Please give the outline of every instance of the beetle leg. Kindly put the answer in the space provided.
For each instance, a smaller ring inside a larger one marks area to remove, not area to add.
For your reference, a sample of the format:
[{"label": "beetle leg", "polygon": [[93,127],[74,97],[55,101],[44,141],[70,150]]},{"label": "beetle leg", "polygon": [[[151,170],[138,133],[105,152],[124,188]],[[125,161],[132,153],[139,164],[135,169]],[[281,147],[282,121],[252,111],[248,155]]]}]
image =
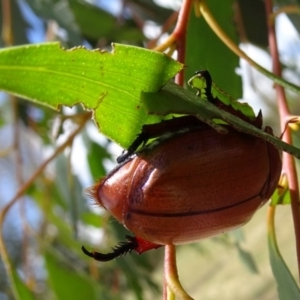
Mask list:
[{"label": "beetle leg", "polygon": [[150,124],[143,125],[142,131],[133,142],[126,151],[121,154],[122,155],[117,158],[117,162],[120,163],[124,162],[128,158],[142,145],[145,146],[149,139],[156,138],[168,133],[172,133],[173,134],[180,131],[185,128],[195,128],[205,126],[205,124],[195,116],[188,115],[186,116],[178,117],[166,120],[161,121],[160,123]]},{"label": "beetle leg", "polygon": [[144,131],[145,124],[142,129],[142,131],[133,142],[126,151],[124,150],[120,156],[116,159],[119,164],[123,162],[132,155],[141,144],[146,144],[149,138],[149,136],[145,129]]},{"label": "beetle leg", "polygon": [[91,252],[87,251],[84,246],[82,246],[82,250],[86,255],[91,257],[98,261],[100,261],[104,262],[109,261],[126,254],[129,253],[137,247],[137,243],[134,237],[126,236],[126,242],[120,242],[116,247],[112,248],[113,252],[105,254],[100,253],[95,251]]},{"label": "beetle leg", "polygon": [[213,96],[211,91],[212,85],[212,79],[210,74],[209,71],[205,70],[198,70],[200,71],[196,71],[195,74],[196,75],[204,78],[206,83],[206,87],[204,88],[204,92],[202,95],[200,90],[199,89],[197,96],[202,96],[200,97],[205,98],[206,97],[208,101],[213,103],[215,102],[215,98]]},{"label": "beetle leg", "polygon": [[[202,123],[198,118],[194,116],[189,115],[187,116],[179,117],[167,120],[164,120],[159,123],[145,125],[142,127],[142,131],[133,142],[126,151],[123,151],[121,155],[117,159],[117,163],[122,163],[128,158],[142,145],[146,145],[147,141],[152,138],[155,138],[167,133],[173,133],[182,129],[183,128],[196,127],[201,125]],[[213,97],[212,92],[212,79],[209,71],[205,70],[195,71],[195,75],[204,78],[206,85],[202,97],[207,98],[208,101],[215,104],[216,98]],[[197,94],[199,95],[202,92],[199,90]]]},{"label": "beetle leg", "polygon": [[100,253],[95,251],[89,252],[83,245],[81,249],[84,253],[85,254],[90,257],[94,258],[95,260],[104,262],[109,261],[132,252],[133,250],[140,254],[149,250],[154,249],[155,249],[162,246],[147,241],[141,238],[136,237],[126,236],[126,241],[124,242],[120,242],[116,247],[112,248],[113,252],[105,254]]}]

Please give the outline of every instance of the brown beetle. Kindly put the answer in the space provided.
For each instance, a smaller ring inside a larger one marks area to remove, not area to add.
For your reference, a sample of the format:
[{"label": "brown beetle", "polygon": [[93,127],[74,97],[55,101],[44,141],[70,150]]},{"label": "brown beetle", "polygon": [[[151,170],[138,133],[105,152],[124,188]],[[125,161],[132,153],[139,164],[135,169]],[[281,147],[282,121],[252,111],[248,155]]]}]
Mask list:
[{"label": "brown beetle", "polygon": [[[127,242],[122,243],[110,254],[103,254],[96,252],[89,252],[83,248],[86,254],[98,260],[104,261],[109,260],[133,250],[139,253],[168,244],[180,244],[193,242],[203,238],[213,236],[236,228],[249,221],[257,209],[267,202],[277,186],[282,167],[280,151],[264,140],[235,130],[228,126],[224,125],[229,133],[221,134],[192,116],[187,116],[163,122],[164,131],[170,132],[144,147],[133,156],[129,156],[139,145],[156,135],[150,132],[152,128],[157,128],[157,124],[144,126],[144,130],[134,143],[129,153],[123,154],[118,161],[124,161],[95,186],[90,189],[90,194],[120,222],[138,237],[127,237]],[[173,131],[175,125],[182,129]]]}]

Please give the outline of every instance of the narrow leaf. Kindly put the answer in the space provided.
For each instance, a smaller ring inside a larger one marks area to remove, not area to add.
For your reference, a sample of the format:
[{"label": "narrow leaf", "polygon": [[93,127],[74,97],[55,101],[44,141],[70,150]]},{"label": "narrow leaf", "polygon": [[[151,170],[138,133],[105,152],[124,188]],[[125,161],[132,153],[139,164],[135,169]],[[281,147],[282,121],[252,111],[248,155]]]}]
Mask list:
[{"label": "narrow leaf", "polygon": [[13,290],[15,298],[19,300],[35,300],[36,298],[34,295],[26,285],[20,278],[16,270],[12,268],[11,273],[11,278],[10,278],[12,282]]},{"label": "narrow leaf", "polygon": [[[97,299],[96,295],[96,291],[95,287],[91,281],[87,278],[79,271],[75,271],[63,264],[57,257],[53,255],[48,252],[45,257],[46,259],[46,265],[49,277],[49,280],[52,287],[53,291],[58,299],[70,299],[77,300],[88,299],[90,300]],[[69,289],[65,288],[69,285]]]},{"label": "narrow leaf", "polygon": [[270,206],[268,213],[268,241],[270,261],[273,273],[277,283],[277,287],[279,298],[280,300],[284,300],[288,299],[291,300],[295,300],[300,299],[300,290],[296,282],[287,266],[284,261],[282,257],[278,247],[277,242],[275,231],[274,221],[275,213],[276,206]]}]

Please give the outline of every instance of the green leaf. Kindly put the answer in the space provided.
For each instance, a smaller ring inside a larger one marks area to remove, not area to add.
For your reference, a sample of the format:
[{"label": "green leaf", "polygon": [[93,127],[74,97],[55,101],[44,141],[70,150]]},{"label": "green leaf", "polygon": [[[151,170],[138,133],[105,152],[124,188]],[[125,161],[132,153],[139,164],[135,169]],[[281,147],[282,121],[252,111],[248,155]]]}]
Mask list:
[{"label": "green leaf", "polygon": [[239,243],[236,244],[239,256],[244,264],[249,270],[250,272],[258,274],[259,272],[259,270],[255,261],[251,253],[245,250],[241,247]]},{"label": "green leaf", "polygon": [[291,300],[295,300],[300,299],[300,291],[298,286],[290,271],[284,261],[279,251],[277,244],[274,230],[268,232],[268,239],[269,253],[272,270],[277,283],[277,287],[280,300],[284,300],[288,299]]},{"label": "green leaf", "polygon": [[106,171],[103,164],[103,160],[106,158],[111,158],[106,149],[105,149],[98,144],[92,141],[91,141],[88,146],[87,159],[90,171],[94,181],[98,180],[106,174]]},{"label": "green leaf", "polygon": [[103,221],[103,217],[100,215],[95,214],[91,212],[85,212],[81,214],[80,218],[86,225],[90,225],[94,226],[98,228],[102,227],[104,222]]},{"label": "green leaf", "polygon": [[291,204],[291,201],[290,192],[288,188],[283,191],[280,189],[276,189],[271,198],[271,205],[279,205],[279,204],[283,205],[287,205]]},{"label": "green leaf", "polygon": [[66,31],[69,45],[82,45],[83,40],[80,34],[80,29],[76,21],[68,0],[52,0],[42,1],[30,0],[26,0],[26,1],[37,16],[44,20],[50,21],[54,21],[61,27]]},{"label": "green leaf", "polygon": [[178,72],[182,69],[182,65],[164,54],[136,47],[115,44],[111,53],[97,50],[90,51],[80,47],[69,50],[61,49],[58,43],[48,43],[20,47],[8,48],[0,51],[0,89],[53,108],[58,108],[62,105],[71,106],[81,102],[87,109],[93,109],[95,122],[100,126],[103,133],[110,138],[126,148],[130,145],[140,131],[141,126],[146,123],[157,123],[162,117],[148,115],[140,100],[141,92],[152,92],[156,91]]},{"label": "green leaf", "polygon": [[11,280],[13,284],[13,286],[14,296],[19,300],[33,300],[37,299],[34,297],[34,295],[20,278],[16,270],[17,269],[12,269],[11,272]]},{"label": "green leaf", "polygon": [[[186,71],[187,78],[192,77],[195,71],[205,69],[209,71],[217,85],[236,99],[240,98],[242,93],[241,78],[236,74],[235,69],[239,67],[239,59],[216,35],[207,24],[203,17],[196,17],[193,9],[191,12],[187,31],[186,58],[185,63],[188,67]],[[230,38],[238,44],[236,26],[234,22],[233,0],[225,1],[211,0],[206,2],[212,13],[222,28]]]},{"label": "green leaf", "polygon": [[124,39],[137,40],[141,42],[145,39],[141,29],[136,28],[134,23],[130,24],[130,21],[126,19],[122,22],[118,22],[115,16],[112,15],[106,11],[96,6],[85,1],[73,0],[68,0],[71,9],[83,35],[88,38],[97,41],[101,39],[107,38],[109,40],[113,40],[115,41],[120,40],[124,41]]},{"label": "green leaf", "polygon": [[[261,48],[265,49],[269,46],[268,41],[268,30],[267,26],[268,22],[265,9],[265,5],[263,1],[259,0],[255,0],[249,1],[238,0],[237,5],[239,8],[239,12],[236,14],[239,14],[240,21],[235,24],[237,27],[237,32],[243,32],[244,38],[250,43],[256,45]],[[273,3],[276,5],[276,1]],[[255,15],[255,18],[252,16]]]},{"label": "green leaf", "polygon": [[223,110],[220,109],[208,101],[197,96],[191,92],[180,87],[170,81],[158,92],[154,93],[143,93],[142,98],[149,113],[151,114],[155,114],[164,116],[170,114],[188,114],[197,116],[202,121],[214,128],[221,133],[227,133],[223,126],[215,123],[213,119],[218,119],[222,120],[237,130],[249,134],[262,138],[269,142],[278,148],[293,155],[298,158],[300,158],[300,149],[288,144],[260,129]]},{"label": "green leaf", "polygon": [[[70,7],[73,12],[76,22],[79,26],[82,33],[86,36],[90,38],[97,39],[107,36],[112,29],[116,20],[112,15],[105,11],[89,3],[76,0],[68,0]],[[94,25],[97,24],[97,26]]]},{"label": "green leaf", "polygon": [[[95,287],[90,280],[83,275],[80,271],[75,271],[64,265],[62,261],[48,251],[45,256],[47,269],[49,276],[49,280],[53,290],[58,299],[70,299],[77,300],[88,299],[90,300],[97,299],[96,295],[96,291]],[[69,289],[66,289],[66,286],[69,286]]]}]

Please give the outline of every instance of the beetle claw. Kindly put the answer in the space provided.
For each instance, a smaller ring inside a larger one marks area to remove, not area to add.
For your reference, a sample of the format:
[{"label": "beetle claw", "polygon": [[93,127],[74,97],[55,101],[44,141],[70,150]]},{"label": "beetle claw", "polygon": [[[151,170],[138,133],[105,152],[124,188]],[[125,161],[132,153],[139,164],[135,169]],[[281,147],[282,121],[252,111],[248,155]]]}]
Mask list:
[{"label": "beetle claw", "polygon": [[121,155],[116,159],[117,163],[119,164],[123,162],[129,158],[130,156],[134,154],[137,149],[140,145],[145,145],[147,142],[149,138],[148,134],[149,133],[142,131],[133,142],[126,151],[123,151]]},{"label": "beetle claw", "polygon": [[120,242],[116,247],[112,248],[113,252],[105,254],[94,251],[90,252],[83,246],[81,248],[84,253],[85,254],[90,257],[94,258],[95,260],[104,262],[112,260],[128,253],[137,248],[137,242],[135,237],[127,236],[126,237],[126,241],[124,242]]},{"label": "beetle claw", "polygon": [[128,159],[134,154],[139,147],[145,147],[149,139],[162,137],[165,134],[171,134],[182,131],[183,128],[187,129],[191,129],[205,126],[205,124],[195,116],[189,115],[188,116],[184,116],[161,121],[160,123],[143,125],[141,133],[140,133],[126,151],[124,150],[120,156],[116,159],[118,164],[120,164],[124,162]]},{"label": "beetle claw", "polygon": [[89,252],[83,245],[81,248],[84,253],[85,254],[90,257],[94,258],[95,260],[104,262],[109,261],[132,252],[133,250],[140,254],[153,249],[156,249],[162,246],[148,241],[143,239],[143,238],[138,237],[134,237],[126,235],[126,237],[125,235],[126,241],[124,242],[120,242],[116,247],[112,248],[113,252],[104,254],[95,251]]},{"label": "beetle claw", "polygon": [[126,151],[124,150],[120,156],[118,156],[116,160],[118,164],[120,164],[127,160],[134,152],[132,151]]}]

